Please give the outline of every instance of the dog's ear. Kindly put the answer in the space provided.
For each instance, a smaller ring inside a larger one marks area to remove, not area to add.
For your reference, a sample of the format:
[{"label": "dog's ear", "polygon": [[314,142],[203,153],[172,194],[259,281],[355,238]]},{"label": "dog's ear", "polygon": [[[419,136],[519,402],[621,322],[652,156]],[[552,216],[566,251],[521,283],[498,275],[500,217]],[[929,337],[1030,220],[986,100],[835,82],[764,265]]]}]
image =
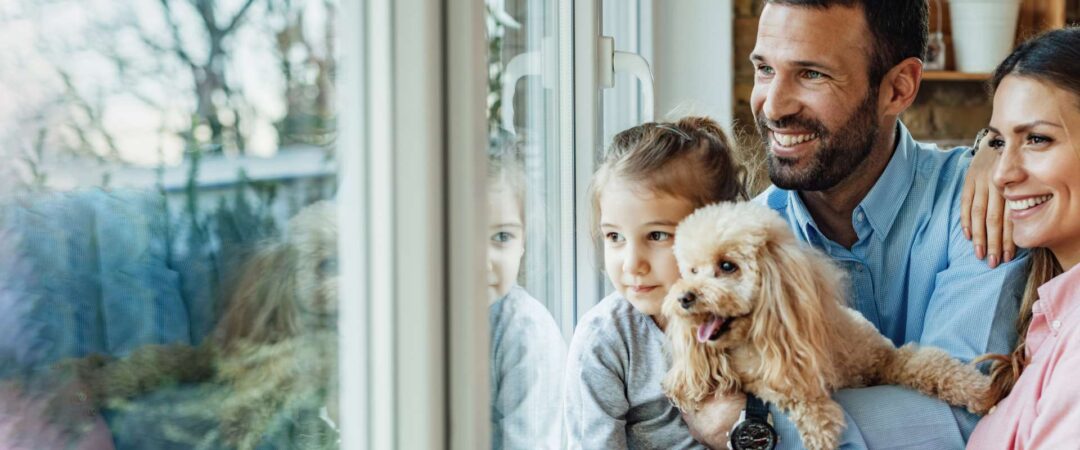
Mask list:
[{"label": "dog's ear", "polygon": [[668,338],[667,348],[671,358],[671,366],[661,383],[665,393],[681,411],[696,411],[707,396],[718,392],[722,393],[733,392],[741,389],[739,377],[735,373],[726,355],[717,352],[710,346],[697,342],[694,327],[680,318],[671,318],[667,323],[665,332]]},{"label": "dog's ear", "polygon": [[840,308],[842,282],[838,272],[824,256],[794,240],[781,238],[767,242],[758,256],[761,272],[760,297],[754,311],[750,334],[751,344],[760,351],[763,359],[763,381],[774,387],[787,386],[803,393],[826,393],[825,380],[831,378],[830,343],[835,341],[834,333],[828,325],[830,316],[845,313]]},{"label": "dog's ear", "polygon": [[261,244],[256,252],[244,264],[242,272],[235,282],[228,298],[222,318],[215,331],[217,341],[226,350],[238,344],[270,344],[296,335],[298,327],[297,321],[298,311],[295,303],[297,282],[296,255],[287,244],[273,241]]}]

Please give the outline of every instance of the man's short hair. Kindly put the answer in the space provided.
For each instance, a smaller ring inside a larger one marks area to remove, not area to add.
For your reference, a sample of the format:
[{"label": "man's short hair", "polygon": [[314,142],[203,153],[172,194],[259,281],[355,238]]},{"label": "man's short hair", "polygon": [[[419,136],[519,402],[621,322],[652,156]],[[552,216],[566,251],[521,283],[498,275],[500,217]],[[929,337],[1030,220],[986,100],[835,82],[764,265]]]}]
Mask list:
[{"label": "man's short hair", "polygon": [[766,3],[781,5],[798,6],[826,9],[834,6],[861,7],[868,27],[873,37],[873,44],[870,55],[869,79],[875,89],[879,85],[886,73],[902,61],[910,57],[923,58],[926,50],[928,37],[928,2],[924,0],[766,0]]}]

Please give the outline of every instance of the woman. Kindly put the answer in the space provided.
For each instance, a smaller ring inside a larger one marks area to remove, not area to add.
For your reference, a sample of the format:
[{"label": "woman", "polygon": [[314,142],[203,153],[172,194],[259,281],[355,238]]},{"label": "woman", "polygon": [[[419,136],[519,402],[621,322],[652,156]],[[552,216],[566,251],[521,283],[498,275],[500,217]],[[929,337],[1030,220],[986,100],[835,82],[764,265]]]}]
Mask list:
[{"label": "woman", "polygon": [[1080,371],[1080,192],[1080,27],[1051,31],[1021,45],[998,67],[991,81],[995,94],[988,145],[1000,154],[994,170],[994,183],[1007,200],[1015,243],[1022,247],[1032,248],[1032,265],[1018,323],[1021,339],[1011,356],[995,355],[993,394],[1001,403],[976,426],[967,448],[981,449],[1002,448],[1076,448],[1080,442],[1080,386],[1075,377]]}]

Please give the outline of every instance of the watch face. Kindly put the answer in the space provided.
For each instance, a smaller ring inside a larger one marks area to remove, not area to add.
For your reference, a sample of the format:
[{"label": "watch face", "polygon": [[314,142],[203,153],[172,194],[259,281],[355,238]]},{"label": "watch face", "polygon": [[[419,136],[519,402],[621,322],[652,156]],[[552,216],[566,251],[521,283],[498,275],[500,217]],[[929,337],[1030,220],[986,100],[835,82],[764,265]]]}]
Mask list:
[{"label": "watch face", "polygon": [[732,440],[732,447],[737,450],[747,450],[770,449],[774,448],[775,444],[775,432],[768,424],[759,421],[747,420],[742,423],[733,431]]}]

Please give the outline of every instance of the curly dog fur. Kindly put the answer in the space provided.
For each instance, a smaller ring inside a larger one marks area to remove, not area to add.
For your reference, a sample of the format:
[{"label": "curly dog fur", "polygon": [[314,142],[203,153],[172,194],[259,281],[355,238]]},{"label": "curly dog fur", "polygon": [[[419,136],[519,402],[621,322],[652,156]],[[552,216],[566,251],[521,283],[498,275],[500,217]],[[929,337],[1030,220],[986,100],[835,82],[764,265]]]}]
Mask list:
[{"label": "curly dog fur", "polygon": [[[197,347],[182,345],[148,345],[119,360],[97,355],[77,360],[73,365],[88,397],[96,404],[124,407],[127,399],[173,384],[211,381],[223,388],[210,390],[187,409],[220,423],[220,429],[214,432],[221,441],[236,448],[249,449],[256,447],[280,414],[320,408],[335,399],[337,372],[337,230],[336,209],[332,203],[320,202],[305,208],[290,220],[287,233],[281,238],[264,241],[246,262],[227,301],[223,315],[210,337]],[[334,436],[309,436],[313,443],[302,448],[319,448],[336,441]],[[191,439],[204,440],[203,435]]]},{"label": "curly dog fur", "polygon": [[942,350],[908,344],[898,349],[858,312],[844,305],[844,275],[825,255],[797,241],[782,217],[766,207],[749,202],[716,204],[699,209],[677,226],[674,250],[682,278],[672,287],[662,306],[673,364],[662,383],[666,393],[682,411],[696,411],[709,395],[745,390],[786,410],[808,449],[835,449],[845,422],[843,412],[829,394],[836,389],[885,384],[903,385],[981,414],[990,408],[986,394],[990,380],[973,367],[952,358]]}]

